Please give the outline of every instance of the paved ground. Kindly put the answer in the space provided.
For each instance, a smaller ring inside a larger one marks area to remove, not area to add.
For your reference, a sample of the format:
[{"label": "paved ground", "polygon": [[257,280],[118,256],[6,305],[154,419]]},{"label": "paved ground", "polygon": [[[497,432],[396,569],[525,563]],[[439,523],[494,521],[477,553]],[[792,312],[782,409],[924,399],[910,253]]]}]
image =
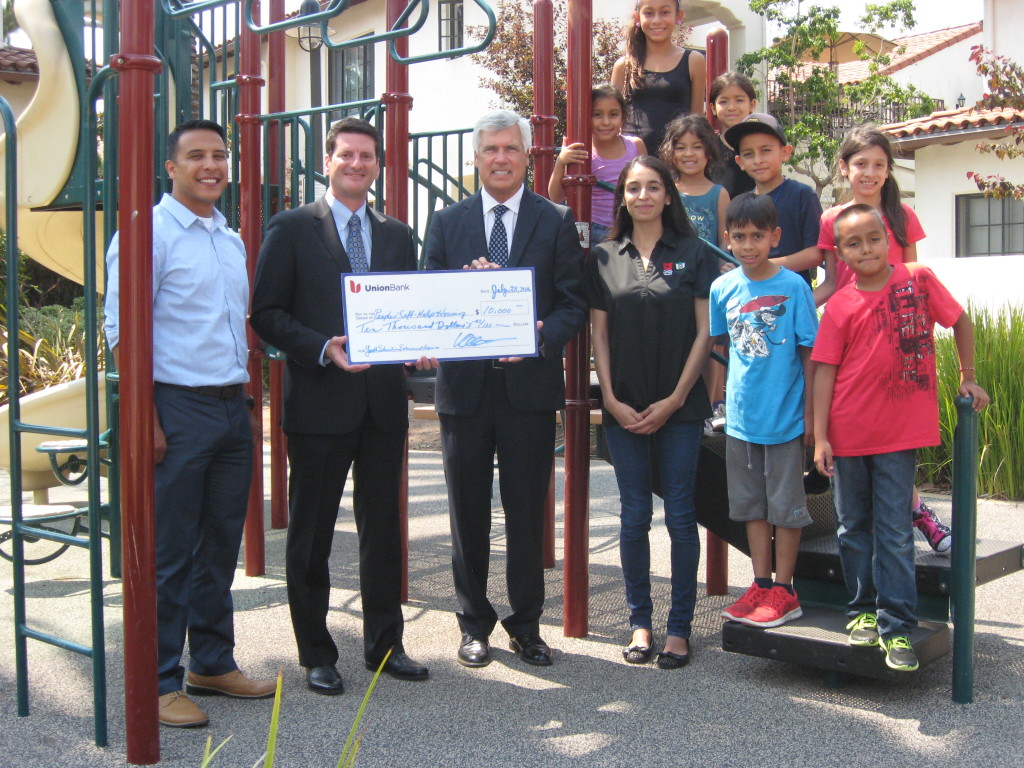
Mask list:
[{"label": "paved ground", "polygon": [[[951,662],[949,656],[898,683],[852,678],[840,690],[825,688],[821,673],[794,665],[728,654],[720,650],[720,610],[732,597],[699,597],[693,640],[694,663],[679,672],[626,666],[619,655],[626,633],[617,547],[616,493],[610,467],[595,461],[591,473],[590,634],[586,639],[562,638],[561,560],[548,576],[548,600],[541,630],[557,653],[551,668],[526,667],[504,649],[500,629],[493,637],[498,648],[494,663],[482,670],[465,670],[453,660],[458,636],[454,619],[444,479],[438,452],[414,451],[410,459],[410,601],[406,608],[406,645],[412,656],[430,665],[431,679],[420,684],[381,680],[366,713],[360,766],[604,766],[903,766],[1024,765],[1024,572],[985,586],[978,590],[975,703],[957,706],[950,700]],[[362,668],[355,535],[347,496],[335,535],[330,623],[343,652],[339,665],[348,689],[342,697],[321,697],[306,691],[297,665],[285,598],[282,531],[267,531],[267,574],[250,579],[239,569],[235,584],[238,662],[248,674],[269,677],[284,669],[284,697],[276,766],[320,768],[335,765],[370,675]],[[0,764],[50,767],[124,766],[121,584],[108,579],[105,590],[108,647],[110,747],[93,746],[89,665],[85,659],[32,641],[29,646],[31,716],[17,718],[12,642],[0,642]],[[212,718],[209,729],[161,732],[162,765],[198,766],[207,734],[216,742],[232,737],[213,765],[251,766],[263,751],[272,702],[200,699]],[[88,642],[86,561],[83,553],[70,552],[50,564],[28,569],[29,617],[32,625]],[[985,501],[979,509],[979,530],[985,537],[1024,541],[1024,505]],[[652,535],[656,609],[662,629],[667,598],[667,535],[659,521]],[[504,532],[499,513],[494,528],[493,600],[502,605]],[[0,623],[12,637],[11,570],[0,567]],[[732,553],[729,582],[732,593],[740,593],[752,576],[746,559]],[[934,506],[948,516],[948,500],[935,497]]]}]

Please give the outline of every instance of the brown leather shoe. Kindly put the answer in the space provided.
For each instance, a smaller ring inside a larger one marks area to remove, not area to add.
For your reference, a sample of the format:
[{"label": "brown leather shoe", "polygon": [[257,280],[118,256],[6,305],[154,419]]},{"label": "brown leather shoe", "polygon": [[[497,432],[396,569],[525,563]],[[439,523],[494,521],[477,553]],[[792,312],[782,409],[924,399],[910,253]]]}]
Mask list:
[{"label": "brown leather shoe", "polygon": [[187,672],[187,685],[186,689],[190,694],[201,695],[223,695],[238,698],[264,698],[273,696],[276,690],[276,681],[266,680],[251,680],[237,669],[221,675],[209,676],[200,675],[191,671]]},{"label": "brown leather shoe", "polygon": [[188,728],[208,725],[209,718],[198,706],[181,691],[176,691],[159,696],[159,724],[170,727]]}]

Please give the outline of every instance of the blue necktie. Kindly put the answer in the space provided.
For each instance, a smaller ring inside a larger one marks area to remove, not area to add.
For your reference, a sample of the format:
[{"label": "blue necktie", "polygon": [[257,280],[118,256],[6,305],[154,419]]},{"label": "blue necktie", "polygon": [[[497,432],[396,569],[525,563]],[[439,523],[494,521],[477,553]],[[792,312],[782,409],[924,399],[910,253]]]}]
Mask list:
[{"label": "blue necktie", "polygon": [[358,273],[368,272],[369,268],[365,252],[361,229],[361,223],[357,214],[353,214],[348,222],[347,229],[347,238],[346,249],[350,264],[353,272]]},{"label": "blue necktie", "polygon": [[494,216],[494,222],[488,247],[488,259],[502,268],[508,265],[508,246],[507,233],[502,218],[508,207],[499,203],[492,209]]}]

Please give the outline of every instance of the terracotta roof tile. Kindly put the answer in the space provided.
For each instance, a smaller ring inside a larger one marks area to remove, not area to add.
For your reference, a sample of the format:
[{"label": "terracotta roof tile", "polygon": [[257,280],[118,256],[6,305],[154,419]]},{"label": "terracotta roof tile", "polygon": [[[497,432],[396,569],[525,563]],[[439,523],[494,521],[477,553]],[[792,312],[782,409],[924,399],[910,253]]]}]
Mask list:
[{"label": "terracotta roof tile", "polygon": [[0,74],[7,73],[16,73],[20,75],[39,75],[37,56],[33,50],[3,45],[0,49]]},{"label": "terracotta roof tile", "polygon": [[975,129],[1024,124],[1024,110],[1008,108],[994,109],[984,109],[964,108],[962,109],[935,112],[928,116],[882,126],[882,130],[894,139],[932,134],[953,132],[961,130]]},{"label": "terracotta roof tile", "polygon": [[[895,38],[891,41],[905,49],[902,54],[892,54],[890,64],[877,70],[879,75],[889,75],[968,38],[981,33],[983,26],[982,21],[969,24],[930,32]],[[840,83],[858,83],[870,75],[870,63],[866,61],[856,61],[837,65],[837,76]],[[812,65],[807,65],[802,68],[807,75],[811,71]],[[819,64],[812,66],[828,66]]]}]

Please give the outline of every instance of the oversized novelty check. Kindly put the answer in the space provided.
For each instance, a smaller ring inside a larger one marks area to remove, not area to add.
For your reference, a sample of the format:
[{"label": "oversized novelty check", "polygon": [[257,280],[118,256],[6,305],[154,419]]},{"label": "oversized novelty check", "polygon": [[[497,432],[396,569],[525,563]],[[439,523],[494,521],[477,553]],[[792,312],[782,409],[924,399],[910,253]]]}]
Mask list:
[{"label": "oversized novelty check", "polygon": [[342,292],[349,361],[354,364],[410,362],[424,356],[444,360],[537,356],[534,272],[532,268],[344,274]]}]

